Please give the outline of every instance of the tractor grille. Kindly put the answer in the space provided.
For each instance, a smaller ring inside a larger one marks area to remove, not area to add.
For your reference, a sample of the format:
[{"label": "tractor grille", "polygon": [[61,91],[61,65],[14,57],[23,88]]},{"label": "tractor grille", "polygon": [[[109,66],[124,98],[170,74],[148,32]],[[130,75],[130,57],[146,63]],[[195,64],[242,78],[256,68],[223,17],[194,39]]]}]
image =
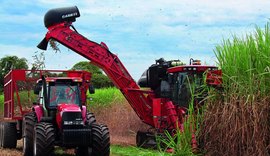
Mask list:
[{"label": "tractor grille", "polygon": [[62,117],[62,121],[69,121],[82,120],[82,116],[81,112],[63,112]]},{"label": "tractor grille", "polygon": [[86,146],[91,144],[91,130],[89,128],[86,128],[82,129],[63,129],[63,135],[62,140],[64,145],[67,146]]}]

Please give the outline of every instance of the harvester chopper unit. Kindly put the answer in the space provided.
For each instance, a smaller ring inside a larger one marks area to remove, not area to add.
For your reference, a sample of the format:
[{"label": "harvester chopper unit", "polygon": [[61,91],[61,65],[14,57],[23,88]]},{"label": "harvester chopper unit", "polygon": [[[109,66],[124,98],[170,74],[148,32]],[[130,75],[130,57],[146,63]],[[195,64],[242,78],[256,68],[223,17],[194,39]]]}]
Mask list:
[{"label": "harvester chopper unit", "polygon": [[[106,44],[102,42],[99,44],[86,38],[77,32],[75,28],[72,24],[80,15],[78,8],[76,6],[67,8],[53,9],[47,12],[44,19],[45,26],[48,30],[48,31],[45,37],[37,47],[43,50],[47,50],[48,41],[52,39],[58,42],[82,56],[91,61],[92,64],[98,66],[104,71],[114,84],[122,93],[141,120],[147,124],[154,128],[155,132],[162,133],[166,130],[172,133],[176,129],[183,130],[183,125],[184,117],[186,114],[187,103],[189,100],[190,96],[186,96],[188,92],[186,81],[187,77],[193,78],[197,77],[201,80],[198,83],[199,86],[202,81],[203,73],[206,73],[206,81],[208,85],[219,87],[222,83],[221,76],[221,71],[215,66],[202,66],[198,60],[191,60],[190,65],[186,65],[174,66],[178,62],[171,61],[159,60],[147,70],[139,82],[144,87],[150,87],[150,90],[140,89],[139,85],[135,82],[127,70],[117,56],[111,52]],[[141,146],[148,141],[149,132],[138,132],[136,137],[137,145]]]}]

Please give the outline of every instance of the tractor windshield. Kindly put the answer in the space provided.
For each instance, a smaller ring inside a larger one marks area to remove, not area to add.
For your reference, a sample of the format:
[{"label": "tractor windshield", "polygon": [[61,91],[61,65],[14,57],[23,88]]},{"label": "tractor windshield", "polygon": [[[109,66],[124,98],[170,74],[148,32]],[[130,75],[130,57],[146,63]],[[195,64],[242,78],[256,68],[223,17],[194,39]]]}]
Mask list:
[{"label": "tractor windshield", "polygon": [[[174,73],[172,76],[172,89],[172,101],[176,104],[182,107],[188,108],[189,105],[192,97],[191,92],[191,88],[193,88],[195,89],[194,93],[196,94],[203,83],[203,73],[196,73],[180,72],[178,73]],[[194,86],[195,84],[195,87],[191,87]]]},{"label": "tractor windshield", "polygon": [[67,83],[69,84],[63,83],[56,83],[49,86],[49,99],[50,99],[49,103],[49,107],[56,107],[58,103],[59,104],[75,104],[80,106],[80,100],[79,87],[77,84],[73,84]]}]

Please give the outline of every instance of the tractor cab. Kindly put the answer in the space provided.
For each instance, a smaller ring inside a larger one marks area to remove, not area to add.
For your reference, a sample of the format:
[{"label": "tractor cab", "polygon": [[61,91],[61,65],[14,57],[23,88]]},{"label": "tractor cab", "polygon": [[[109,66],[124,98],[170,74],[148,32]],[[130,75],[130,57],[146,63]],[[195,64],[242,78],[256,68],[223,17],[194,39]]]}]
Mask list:
[{"label": "tractor cab", "polygon": [[[43,105],[47,110],[50,109],[56,109],[59,104],[74,104],[80,107],[82,106],[81,101],[80,87],[82,83],[82,79],[80,78],[72,77],[74,78],[68,77],[60,77],[54,78],[56,77],[51,77],[43,80],[38,80],[37,85],[35,89],[35,94],[39,94],[39,98],[38,103]],[[47,89],[45,91],[44,87],[45,88]]]}]

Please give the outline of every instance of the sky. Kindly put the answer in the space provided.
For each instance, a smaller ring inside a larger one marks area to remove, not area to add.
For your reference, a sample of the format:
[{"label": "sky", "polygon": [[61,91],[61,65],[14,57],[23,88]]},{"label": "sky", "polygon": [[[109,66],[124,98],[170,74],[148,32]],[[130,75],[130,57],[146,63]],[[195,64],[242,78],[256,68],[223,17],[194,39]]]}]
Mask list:
[{"label": "sky", "polygon": [[[5,0],[0,0],[0,58],[9,55],[16,55],[27,59],[30,67],[33,62],[33,56],[37,53],[43,52],[35,46],[44,38],[47,31],[43,23],[43,19],[45,14],[49,9],[61,7],[76,6],[79,8],[81,16],[76,21],[74,25],[78,32],[91,40],[99,43],[104,41],[112,52],[116,54],[136,81],[145,70],[158,59],[162,57],[166,60],[178,59],[184,62],[189,62],[189,58],[200,59],[205,63],[209,65],[216,65],[216,60],[214,52],[215,46],[221,43],[223,39],[229,39],[232,35],[243,36],[247,33],[253,33],[255,25],[262,27],[269,21],[270,15],[270,0],[228,0],[224,1],[210,0],[121,0],[82,0],[78,1],[68,0],[15,0],[11,1]],[[86,59],[60,45],[61,53],[55,53],[51,48],[44,52],[46,69],[69,69],[76,63],[80,61],[86,61]]]}]

